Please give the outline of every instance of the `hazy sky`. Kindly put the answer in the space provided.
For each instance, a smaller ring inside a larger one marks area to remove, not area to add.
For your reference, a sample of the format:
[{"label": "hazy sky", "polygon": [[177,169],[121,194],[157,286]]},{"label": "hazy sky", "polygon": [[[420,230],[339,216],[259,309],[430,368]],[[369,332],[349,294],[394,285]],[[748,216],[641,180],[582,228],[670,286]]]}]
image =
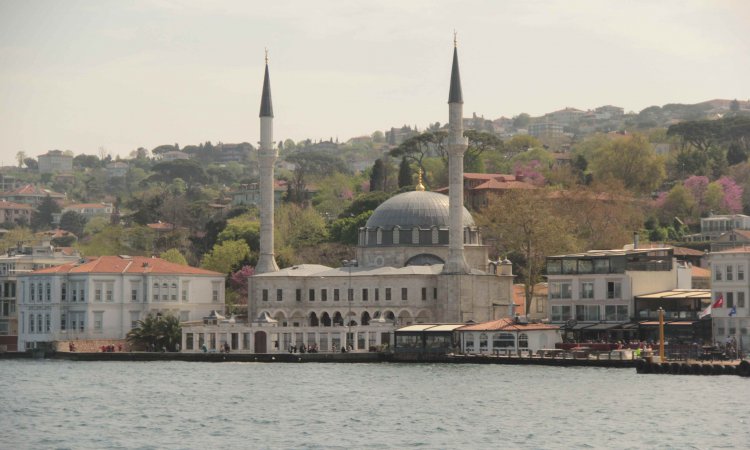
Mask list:
[{"label": "hazy sky", "polygon": [[715,98],[750,99],[750,1],[664,1],[431,1],[182,1],[174,0],[18,1],[0,0],[0,162],[10,166],[19,150],[35,157],[53,148],[97,155],[99,147],[124,156],[140,145],[150,149],[164,143],[194,144],[205,141],[258,142],[258,118],[265,46],[269,49],[275,121],[275,139],[348,138],[407,124],[420,126],[447,121],[447,98],[454,28],[458,33],[465,116],[475,112],[488,118],[511,117],[522,112],[538,115],[568,106],[587,109],[611,103],[636,112],[650,105],[698,102]]}]

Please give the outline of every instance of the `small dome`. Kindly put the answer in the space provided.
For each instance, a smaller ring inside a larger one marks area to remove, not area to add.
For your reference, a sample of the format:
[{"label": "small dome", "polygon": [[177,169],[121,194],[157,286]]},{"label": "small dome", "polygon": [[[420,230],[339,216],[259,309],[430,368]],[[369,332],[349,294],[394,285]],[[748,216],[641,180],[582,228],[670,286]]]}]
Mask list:
[{"label": "small dome", "polygon": [[[449,197],[443,194],[425,191],[410,191],[392,197],[380,205],[373,213],[366,223],[366,228],[371,229],[378,228],[391,229],[397,226],[403,229],[418,227],[423,229],[435,226],[439,228],[448,228],[450,224],[449,205]],[[469,211],[463,207],[463,227],[474,227],[475,223]]]}]

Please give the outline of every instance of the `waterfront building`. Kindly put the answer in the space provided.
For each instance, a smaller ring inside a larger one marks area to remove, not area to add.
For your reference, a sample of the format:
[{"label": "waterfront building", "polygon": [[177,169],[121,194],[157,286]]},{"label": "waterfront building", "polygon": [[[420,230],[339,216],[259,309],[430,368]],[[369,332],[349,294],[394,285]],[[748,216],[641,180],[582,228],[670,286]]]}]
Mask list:
[{"label": "waterfront building", "polygon": [[750,325],[750,309],[748,303],[748,296],[750,292],[750,282],[747,269],[750,268],[750,247],[745,246],[708,254],[712,273],[712,291],[713,304],[711,309],[712,323],[712,328],[714,340],[722,344],[733,340],[740,349],[744,351],[750,348],[748,332]]},{"label": "waterfront building", "polygon": [[659,309],[663,310],[665,326],[664,331],[667,341],[691,344],[695,342],[708,343],[712,342],[711,317],[702,314],[711,303],[711,289],[672,289],[669,290],[634,296],[634,301],[638,330],[638,334],[641,339],[655,341],[659,339]]},{"label": "waterfront building", "polygon": [[505,318],[488,322],[463,326],[457,330],[460,336],[461,352],[467,354],[496,354],[519,355],[531,353],[535,354],[541,349],[554,349],[557,343],[562,342],[559,326],[535,322],[531,322],[520,316],[513,318]]},{"label": "waterfront building", "polygon": [[[266,65],[261,106],[260,184],[261,240],[260,259],[248,286],[248,317],[258,319],[244,325],[233,324],[235,331],[227,331],[231,324],[211,326],[204,323],[183,327],[183,348],[187,351],[200,351],[206,342],[237,342],[239,350],[262,352],[287,351],[291,347],[307,346],[328,352],[346,346],[357,352],[392,344],[391,336],[396,327],[419,323],[464,323],[468,321],[483,322],[508,316],[513,298],[511,265],[509,261],[493,262],[488,261],[488,250],[470,213],[463,205],[463,157],[468,141],[463,135],[462,110],[463,103],[457,53],[454,49],[449,98],[449,196],[424,190],[420,180],[417,190],[396,195],[379,206],[360,230],[355,258],[336,268],[313,264],[305,264],[279,269],[275,262],[273,243],[273,173],[276,151],[271,142],[273,117],[268,69]],[[221,339],[210,337],[219,332]]]},{"label": "waterfront building", "polygon": [[538,322],[530,322],[522,316],[516,316],[475,324],[416,324],[400,328],[395,331],[395,353],[447,354],[454,353],[489,355],[521,355],[536,354],[539,350],[555,348],[555,344],[562,342],[559,327]]},{"label": "waterfront building", "polygon": [[18,351],[18,334],[19,330],[18,323],[18,277],[38,269],[55,266],[79,260],[78,253],[70,249],[63,249],[52,247],[47,239],[36,245],[21,245],[8,249],[0,256],[0,351]]},{"label": "waterfront building", "polygon": [[224,310],[224,297],[225,277],[220,273],[173,263],[155,257],[123,256],[103,256],[97,258],[80,260],[19,275],[17,283],[19,330],[19,349],[23,350],[44,346],[67,352],[69,342],[75,342],[78,351],[96,351],[102,343],[122,342],[129,331],[148,315],[171,314],[183,321],[195,320],[208,315],[214,310]]},{"label": "waterfront building", "polygon": [[579,339],[597,339],[603,334],[617,330],[622,331],[636,314],[633,303],[634,296],[674,289],[689,289],[691,285],[690,269],[688,265],[675,259],[672,248],[641,248],[618,250],[596,250],[580,253],[551,256],[547,258],[548,295],[551,323],[563,326]]}]

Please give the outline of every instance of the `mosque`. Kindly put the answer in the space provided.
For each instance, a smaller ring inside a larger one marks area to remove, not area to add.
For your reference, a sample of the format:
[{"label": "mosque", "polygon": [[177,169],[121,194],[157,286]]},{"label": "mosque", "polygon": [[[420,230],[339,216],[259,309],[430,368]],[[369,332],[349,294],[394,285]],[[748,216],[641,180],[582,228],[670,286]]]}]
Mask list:
[{"label": "mosque", "polygon": [[457,49],[454,45],[449,95],[449,195],[426,191],[420,181],[417,190],[396,195],[381,204],[359,231],[356,260],[343,261],[343,267],[335,268],[313,264],[305,264],[279,269],[274,257],[274,167],[278,154],[273,144],[273,113],[268,65],[266,60],[260,112],[260,160],[261,220],[260,254],[255,275],[249,279],[248,316],[255,319],[245,324],[216,317],[202,324],[187,324],[183,328],[183,350],[200,352],[205,345],[209,350],[226,343],[234,350],[262,353],[287,352],[291,346],[312,348],[322,351],[335,351],[345,345],[355,351],[366,351],[392,344],[393,331],[398,327],[420,323],[448,323],[485,322],[513,315],[512,273],[510,261],[493,262],[488,259],[488,250],[470,213],[463,205],[463,159],[468,143],[463,134],[463,104]]}]

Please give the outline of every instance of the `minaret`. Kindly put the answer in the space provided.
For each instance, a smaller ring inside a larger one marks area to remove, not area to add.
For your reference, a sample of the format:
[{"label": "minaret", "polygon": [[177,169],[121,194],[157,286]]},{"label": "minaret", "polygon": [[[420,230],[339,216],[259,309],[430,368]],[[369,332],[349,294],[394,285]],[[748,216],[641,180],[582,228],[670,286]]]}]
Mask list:
[{"label": "minaret", "polygon": [[449,132],[448,141],[449,163],[449,212],[450,216],[449,249],[448,259],[444,266],[443,273],[459,274],[470,272],[464,255],[463,192],[463,158],[468,146],[468,140],[463,135],[463,103],[457,52],[457,43],[454,33],[454,50],[448,103],[449,107]]},{"label": "minaret", "polygon": [[268,63],[268,55],[266,51],[265,62],[265,72],[260,109],[260,146],[258,154],[259,162],[261,200],[260,205],[260,255],[255,270],[256,274],[279,271],[274,254],[274,168],[278,153],[273,144],[273,114]]}]

